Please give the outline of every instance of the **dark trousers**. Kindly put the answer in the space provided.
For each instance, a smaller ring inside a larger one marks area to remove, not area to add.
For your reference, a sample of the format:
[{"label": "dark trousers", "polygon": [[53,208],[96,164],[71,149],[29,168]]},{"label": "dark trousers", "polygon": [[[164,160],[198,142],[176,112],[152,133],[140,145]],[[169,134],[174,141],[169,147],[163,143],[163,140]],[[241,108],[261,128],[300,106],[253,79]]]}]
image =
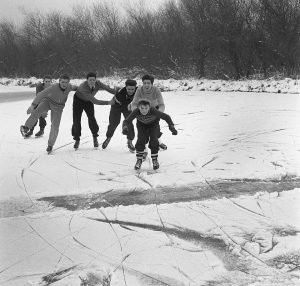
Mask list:
[{"label": "dark trousers", "polygon": [[137,141],[135,145],[137,155],[143,153],[144,150],[147,143],[149,142],[149,147],[151,151],[151,154],[155,154],[157,155],[159,148],[158,136],[160,128],[159,129],[159,124],[160,123],[156,122],[150,125],[147,125],[137,121],[137,133],[138,131],[137,137],[138,137]]},{"label": "dark trousers", "polygon": [[[121,114],[123,114],[124,118],[127,118],[130,113],[132,113],[126,108],[128,107],[123,107],[119,105],[116,104],[111,106],[109,117],[109,123],[106,134],[106,137],[111,138],[113,135],[120,122],[121,118]],[[133,140],[135,136],[134,128],[132,123],[128,124],[128,132],[129,130],[127,137],[128,140]]]},{"label": "dark trousers", "polygon": [[94,104],[93,103],[88,101],[84,101],[80,99],[75,95],[74,94],[73,105],[73,116],[72,135],[75,141],[76,140],[80,140],[81,132],[81,117],[84,110],[88,118],[88,124],[93,136],[94,137],[98,137],[99,126],[98,125],[95,116],[94,108]]},{"label": "dark trousers", "polygon": [[31,129],[33,130],[37,124],[39,120],[39,125],[40,129],[44,129],[47,124],[45,119],[42,115],[39,119]]}]

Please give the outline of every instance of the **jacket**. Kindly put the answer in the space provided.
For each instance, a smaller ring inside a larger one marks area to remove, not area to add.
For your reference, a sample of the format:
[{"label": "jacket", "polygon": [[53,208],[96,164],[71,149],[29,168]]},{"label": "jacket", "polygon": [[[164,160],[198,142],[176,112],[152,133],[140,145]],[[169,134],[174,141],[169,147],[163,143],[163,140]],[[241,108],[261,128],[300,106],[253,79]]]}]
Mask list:
[{"label": "jacket", "polygon": [[169,126],[174,124],[171,118],[168,114],[158,111],[156,108],[150,107],[149,112],[145,115],[141,114],[140,110],[138,108],[132,111],[128,117],[123,121],[123,126],[128,126],[128,123],[130,123],[136,118],[138,122],[139,122],[145,125],[152,125],[156,123],[158,123],[159,119],[162,119],[166,121]]},{"label": "jacket", "polygon": [[42,100],[47,99],[53,104],[63,109],[67,100],[68,96],[68,94],[72,91],[73,91],[77,90],[77,86],[69,84],[65,90],[62,90],[58,82],[43,90],[44,91],[39,92],[31,104],[35,106],[38,105]]},{"label": "jacket", "polygon": [[81,84],[79,86],[74,96],[75,96],[84,101],[89,101],[95,104],[100,105],[107,105],[108,103],[108,101],[99,100],[95,98],[96,93],[100,90],[105,90],[110,93],[113,94],[117,93],[116,92],[116,90],[109,87],[98,80],[97,80],[95,84],[94,90],[93,88],[92,90],[89,86],[87,81],[85,81]]},{"label": "jacket", "polygon": [[134,97],[135,93],[137,89],[137,87],[135,90],[133,94],[131,95],[128,94],[126,88],[127,87],[123,87],[123,88],[119,90],[116,94],[116,105],[120,105],[126,107],[131,103]]}]

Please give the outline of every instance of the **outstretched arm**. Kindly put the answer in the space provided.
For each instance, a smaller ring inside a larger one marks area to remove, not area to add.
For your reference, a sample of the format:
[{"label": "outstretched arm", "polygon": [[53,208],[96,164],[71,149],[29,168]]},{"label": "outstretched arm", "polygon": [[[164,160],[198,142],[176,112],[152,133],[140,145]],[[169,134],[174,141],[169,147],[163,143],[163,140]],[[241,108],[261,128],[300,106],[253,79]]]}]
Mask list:
[{"label": "outstretched arm", "polygon": [[160,90],[158,88],[157,90],[158,94],[157,98],[158,104],[158,110],[162,112],[166,111],[165,110],[165,106],[163,98]]},{"label": "outstretched arm", "polygon": [[117,89],[112,88],[107,85],[104,84],[98,80],[97,79],[96,83],[99,87],[100,90],[104,90],[110,93],[115,95],[117,91]]},{"label": "outstretched arm", "polygon": [[177,135],[178,132],[177,131],[174,126],[174,124],[171,118],[168,114],[161,112],[158,110],[154,109],[154,113],[160,118],[166,121],[169,127],[169,129],[172,133],[172,135]]},{"label": "outstretched arm", "polygon": [[48,96],[52,93],[54,87],[52,86],[49,87],[38,93],[37,92],[37,96],[34,99],[32,103],[32,104],[34,107],[38,105],[41,101],[44,98]]},{"label": "outstretched arm", "polygon": [[136,109],[135,110],[131,112],[127,118],[123,121],[122,128],[122,133],[125,135],[127,135],[129,131],[128,125],[136,118],[139,111],[140,110]]},{"label": "outstretched arm", "polygon": [[93,104],[100,105],[110,105],[114,104],[114,96],[110,101],[104,100],[100,100],[96,99],[93,95],[86,93],[83,95],[78,89],[76,92],[76,96],[81,99],[85,101],[89,101],[93,103]]},{"label": "outstretched arm", "polygon": [[141,98],[141,92],[140,88],[138,88],[135,93],[134,97],[130,105],[129,105],[131,109],[129,110],[135,110],[137,107],[138,103]]}]

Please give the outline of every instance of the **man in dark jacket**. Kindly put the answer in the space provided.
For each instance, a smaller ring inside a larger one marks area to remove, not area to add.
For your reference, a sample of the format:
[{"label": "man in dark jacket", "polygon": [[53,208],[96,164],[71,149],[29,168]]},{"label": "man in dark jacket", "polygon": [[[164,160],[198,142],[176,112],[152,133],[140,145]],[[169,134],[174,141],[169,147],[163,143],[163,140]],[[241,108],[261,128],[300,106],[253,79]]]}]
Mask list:
[{"label": "man in dark jacket", "polygon": [[[50,75],[45,75],[43,78],[43,82],[38,84],[36,87],[36,95],[51,85],[51,83],[52,79]],[[46,125],[47,124],[45,119],[47,116],[47,112],[41,116],[38,121],[39,121],[39,125],[40,129],[35,135],[37,137],[39,137],[43,135],[44,133],[44,129]],[[26,138],[30,137],[33,133],[34,129],[37,124],[37,121],[36,124],[30,129],[25,138]]]},{"label": "man in dark jacket", "polygon": [[88,124],[93,136],[94,147],[98,147],[99,145],[97,138],[98,136],[99,127],[95,117],[94,104],[103,105],[111,105],[114,100],[108,101],[97,100],[95,97],[96,93],[100,90],[105,90],[111,94],[115,94],[116,90],[111,88],[103,83],[96,79],[96,73],[90,72],[86,75],[87,80],[82,83],[78,88],[74,95],[73,104],[73,116],[72,135],[75,141],[74,148],[77,149],[80,143],[81,129],[81,117],[84,110],[88,118]]},{"label": "man in dark jacket", "polygon": [[[125,87],[124,87],[117,92],[115,98],[115,104],[111,106],[109,118],[109,123],[106,134],[106,140],[103,142],[102,147],[104,149],[107,147],[114,133],[120,122],[121,118],[121,114],[123,114],[124,118],[127,118],[130,113],[128,106],[132,101],[135,94],[137,83],[135,80],[127,79],[125,83]],[[132,122],[128,123],[127,146],[131,152],[135,152],[135,148],[132,142],[135,136],[134,129]]]}]

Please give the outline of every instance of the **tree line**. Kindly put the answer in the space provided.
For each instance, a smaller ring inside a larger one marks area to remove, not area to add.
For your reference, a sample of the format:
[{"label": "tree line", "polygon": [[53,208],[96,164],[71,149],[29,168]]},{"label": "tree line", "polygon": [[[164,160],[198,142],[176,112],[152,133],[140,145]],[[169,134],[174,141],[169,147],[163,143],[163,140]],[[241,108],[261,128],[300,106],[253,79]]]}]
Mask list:
[{"label": "tree line", "polygon": [[50,74],[55,77],[64,71],[76,77],[82,77],[87,71],[97,71],[99,76],[110,75],[115,73],[134,76],[134,73],[149,72],[157,76],[179,78],[187,76],[214,78],[247,78],[255,76],[267,77],[277,74],[292,77],[299,75],[300,65],[300,0],[169,0],[153,11],[145,8],[141,1],[137,6],[129,6],[124,10],[109,2],[99,2],[87,7],[81,6],[74,7],[70,16],[54,10],[43,14],[36,12],[26,13],[22,25],[18,26],[7,20],[0,22],[0,76],[39,76]]}]

